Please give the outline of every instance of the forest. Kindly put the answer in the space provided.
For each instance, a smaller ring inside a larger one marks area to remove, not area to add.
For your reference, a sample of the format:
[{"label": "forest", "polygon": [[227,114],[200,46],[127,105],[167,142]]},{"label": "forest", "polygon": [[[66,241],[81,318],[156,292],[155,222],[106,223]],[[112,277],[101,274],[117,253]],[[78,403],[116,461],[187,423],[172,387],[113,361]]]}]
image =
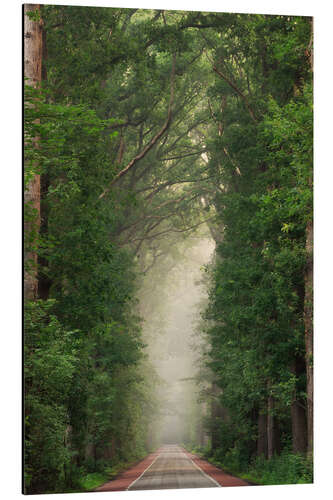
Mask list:
[{"label": "forest", "polygon": [[[178,444],[229,471],[258,484],[312,483],[313,451],[313,27],[312,17],[277,15],[224,13],[28,4],[23,7],[24,37],[24,494],[90,491],[157,448],[164,440],[159,424],[163,414],[163,381],[152,355],[153,348],[163,350],[163,325],[169,313],[162,305],[195,258],[196,244],[208,239],[213,248],[211,260],[200,263],[200,275],[195,277],[206,291],[197,312],[199,318],[192,334],[196,346],[195,365],[186,398],[185,427]],[[183,327],[173,334],[174,349],[180,349]],[[184,287],[184,305],[189,298]]]}]

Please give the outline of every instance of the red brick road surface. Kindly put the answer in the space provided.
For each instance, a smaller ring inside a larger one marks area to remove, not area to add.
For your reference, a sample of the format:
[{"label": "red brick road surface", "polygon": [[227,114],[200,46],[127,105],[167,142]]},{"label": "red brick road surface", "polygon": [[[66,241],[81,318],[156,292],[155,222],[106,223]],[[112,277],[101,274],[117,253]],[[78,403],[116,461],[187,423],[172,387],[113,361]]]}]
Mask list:
[{"label": "red brick road surface", "polygon": [[140,476],[152,463],[158,456],[162,448],[160,448],[155,452],[150,454],[144,459],[137,464],[126,471],[122,473],[115,479],[104,484],[96,489],[95,491],[122,491],[127,489],[133,481],[140,477]]}]

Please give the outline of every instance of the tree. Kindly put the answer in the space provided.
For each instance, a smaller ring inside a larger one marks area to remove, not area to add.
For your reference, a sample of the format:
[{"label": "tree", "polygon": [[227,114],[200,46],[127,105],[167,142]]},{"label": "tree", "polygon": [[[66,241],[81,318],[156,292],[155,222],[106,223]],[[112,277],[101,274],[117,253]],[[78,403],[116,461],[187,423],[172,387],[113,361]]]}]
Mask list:
[{"label": "tree", "polygon": [[[37,297],[37,254],[36,250],[37,238],[40,222],[40,175],[39,170],[40,166],[34,162],[32,157],[25,157],[25,187],[24,200],[26,205],[25,218],[25,234],[30,236],[26,238],[25,247],[25,263],[24,286],[24,293],[27,300]],[[28,86],[36,87],[40,84],[42,75],[42,21],[40,17],[40,6],[36,4],[24,4],[24,76]],[[38,137],[34,137],[27,135],[25,144],[33,142],[34,146],[38,148]]]},{"label": "tree", "polygon": [[[307,181],[311,176],[311,99],[307,82],[311,80],[306,64],[305,51],[310,36],[308,20],[278,16],[249,16],[227,15],[218,28],[218,20],[214,18],[214,28],[220,31],[221,42],[210,28],[204,35],[213,52],[206,54],[218,79],[210,94],[210,109],[212,117],[218,125],[214,139],[207,144],[210,168],[219,171],[219,190],[210,201],[217,211],[223,235],[217,250],[219,258],[216,262],[210,306],[207,319],[217,322],[210,330],[212,346],[211,363],[223,392],[220,400],[232,413],[233,422],[238,421],[240,430],[246,421],[251,425],[251,412],[257,412],[260,440],[257,447],[271,456],[278,445],[273,431],[286,432],[290,424],[289,409],[291,404],[294,451],[304,451],[307,439],[305,435],[304,392],[305,351],[303,314],[304,306],[305,233],[307,221],[311,221],[311,190]],[[253,355],[262,357],[262,367],[256,367]],[[277,113],[272,122],[272,107],[266,105],[273,102]],[[243,416],[239,407],[239,400],[244,404]],[[240,365],[244,367],[244,375],[240,376]],[[248,398],[241,393],[245,385]],[[250,358],[254,367],[248,372]],[[263,417],[267,417],[263,434]],[[311,393],[306,400],[311,406]],[[310,417],[307,429],[312,426]],[[266,35],[270,31],[270,42]]]}]

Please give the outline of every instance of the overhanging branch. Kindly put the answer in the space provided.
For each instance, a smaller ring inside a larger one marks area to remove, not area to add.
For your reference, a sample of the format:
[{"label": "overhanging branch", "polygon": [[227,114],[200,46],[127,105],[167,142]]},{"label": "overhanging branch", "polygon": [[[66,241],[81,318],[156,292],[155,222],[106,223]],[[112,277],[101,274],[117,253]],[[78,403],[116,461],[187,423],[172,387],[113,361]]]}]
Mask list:
[{"label": "overhanging branch", "polygon": [[213,67],[213,71],[217,73],[221,78],[225,80],[228,84],[243,100],[248,110],[253,121],[256,123],[258,122],[257,118],[256,118],[252,109],[248,102],[247,98],[233,82],[225,75],[214,65]]},{"label": "overhanging branch", "polygon": [[109,185],[98,198],[101,199],[109,192],[114,184],[123,176],[139,161],[148,153],[168,128],[170,124],[172,117],[172,108],[174,100],[174,88],[175,66],[176,57],[174,53],[173,57],[171,74],[170,97],[168,111],[167,119],[162,127],[159,131],[146,146],[139,154],[128,163],[128,165],[117,174]]}]

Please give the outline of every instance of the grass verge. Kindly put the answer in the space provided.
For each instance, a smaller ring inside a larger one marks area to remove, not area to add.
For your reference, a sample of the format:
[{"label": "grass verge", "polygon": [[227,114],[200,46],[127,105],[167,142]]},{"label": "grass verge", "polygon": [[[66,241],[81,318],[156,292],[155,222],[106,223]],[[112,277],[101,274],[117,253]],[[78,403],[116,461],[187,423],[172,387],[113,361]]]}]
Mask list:
[{"label": "grass verge", "polygon": [[79,488],[76,492],[84,492],[93,491],[100,486],[109,481],[113,480],[120,474],[138,463],[145,458],[149,454],[145,453],[134,457],[136,458],[129,461],[120,462],[110,467],[106,467],[102,472],[97,472],[87,473],[81,476],[78,482],[79,484]]}]

